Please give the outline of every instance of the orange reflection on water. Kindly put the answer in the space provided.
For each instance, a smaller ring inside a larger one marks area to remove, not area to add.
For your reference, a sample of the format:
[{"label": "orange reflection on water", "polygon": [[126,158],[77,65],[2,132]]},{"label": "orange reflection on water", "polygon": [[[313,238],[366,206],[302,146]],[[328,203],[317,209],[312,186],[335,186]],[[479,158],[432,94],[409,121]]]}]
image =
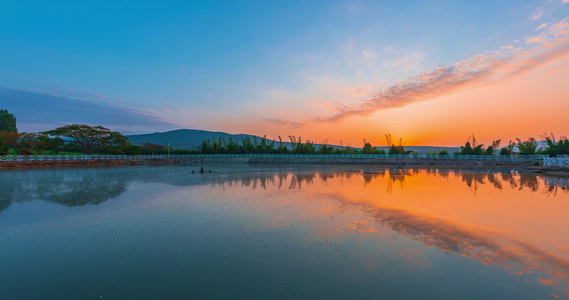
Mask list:
[{"label": "orange reflection on water", "polygon": [[[281,226],[295,222],[335,217],[345,219],[345,223],[322,222],[313,224],[315,233],[330,239],[339,239],[355,231],[363,233],[382,235],[380,228],[388,228],[398,233],[439,249],[474,259],[482,263],[498,266],[515,274],[541,273],[538,283],[551,286],[569,296],[569,202],[569,194],[566,189],[544,185],[544,178],[534,175],[521,175],[514,172],[465,172],[449,170],[362,170],[346,172],[297,172],[247,178],[234,181],[221,181],[222,185],[240,184],[247,187],[262,187],[275,202],[264,201],[262,205],[257,205],[256,209],[270,211],[287,207],[301,207],[302,215],[277,214],[271,221],[271,226]],[[413,252],[401,252],[400,256],[410,260],[422,254]],[[343,223],[344,228],[333,228]]]}]

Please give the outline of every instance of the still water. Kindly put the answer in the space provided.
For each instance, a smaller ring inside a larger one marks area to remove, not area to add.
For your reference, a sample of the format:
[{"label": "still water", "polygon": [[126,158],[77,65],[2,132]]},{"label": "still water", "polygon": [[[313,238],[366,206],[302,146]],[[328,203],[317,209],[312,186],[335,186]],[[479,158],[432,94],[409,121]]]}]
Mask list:
[{"label": "still water", "polygon": [[519,174],[515,171],[420,169],[390,170],[356,166],[320,168],[240,167],[213,167],[213,173],[191,174],[192,167],[148,167],[7,171],[0,172],[0,299],[397,299],[565,299],[569,297],[569,203],[568,180]]}]

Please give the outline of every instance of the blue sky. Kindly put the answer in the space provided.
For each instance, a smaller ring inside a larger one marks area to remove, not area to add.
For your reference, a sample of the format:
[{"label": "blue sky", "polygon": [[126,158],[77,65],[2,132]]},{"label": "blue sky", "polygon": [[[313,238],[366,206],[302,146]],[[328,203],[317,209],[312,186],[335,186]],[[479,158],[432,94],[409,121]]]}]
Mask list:
[{"label": "blue sky", "polygon": [[[37,101],[42,101],[42,120],[29,102],[0,98],[0,106],[16,113],[24,131],[38,131],[81,120],[81,113],[72,106],[94,105],[92,113],[84,113],[86,123],[99,124],[128,133],[160,131],[177,128],[191,128],[255,134],[290,134],[299,129],[288,126],[316,118],[333,116],[341,106],[358,105],[363,98],[346,96],[345,90],[363,94],[385,88],[417,75],[499,49],[507,45],[525,44],[523,40],[533,35],[539,25],[559,23],[569,15],[569,5],[560,0],[542,1],[69,1],[0,1],[0,87],[8,90],[40,94]],[[127,111],[122,118],[110,118],[104,114],[109,110]],[[57,117],[49,117],[50,103],[57,107]],[[135,120],[148,117],[147,127]]]}]

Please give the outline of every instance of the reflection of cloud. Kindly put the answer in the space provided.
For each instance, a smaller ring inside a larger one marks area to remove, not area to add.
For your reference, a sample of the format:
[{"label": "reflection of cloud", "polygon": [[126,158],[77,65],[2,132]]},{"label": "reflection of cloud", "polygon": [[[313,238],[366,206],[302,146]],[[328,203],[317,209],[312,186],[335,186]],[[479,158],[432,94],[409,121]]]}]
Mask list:
[{"label": "reflection of cloud", "polygon": [[373,207],[367,210],[381,225],[418,240],[430,246],[435,246],[445,251],[454,252],[463,256],[469,257],[483,263],[499,266],[513,273],[530,273],[534,271],[541,271],[551,276],[551,280],[556,280],[558,285],[569,278],[569,261],[550,254],[532,245],[520,241],[510,240],[508,238],[479,230],[475,231],[440,219],[416,215],[403,210],[378,208]]},{"label": "reflection of cloud", "polygon": [[476,55],[464,61],[454,63],[450,65],[438,67],[430,71],[425,71],[418,75],[397,83],[387,88],[377,91],[367,100],[356,106],[339,105],[338,114],[328,117],[320,117],[304,123],[304,125],[311,123],[339,121],[352,116],[365,116],[379,110],[404,106],[416,102],[430,100],[455,92],[468,86],[486,81],[490,82],[517,75],[530,70],[551,60],[567,53],[569,49],[568,26],[567,17],[558,23],[545,26],[541,35],[527,38],[526,48],[506,46],[484,55]]},{"label": "reflection of cloud", "polygon": [[[0,88],[0,103],[3,103],[5,109],[17,116],[19,131],[39,131],[50,130],[66,124],[77,123],[92,125],[102,125],[116,131],[120,131],[124,133],[156,131],[157,130],[170,130],[179,128],[181,126],[161,120],[158,116],[138,109],[105,101],[105,96],[91,95],[86,101],[75,98],[64,97],[10,89]],[[84,97],[78,93],[77,97]]]}]

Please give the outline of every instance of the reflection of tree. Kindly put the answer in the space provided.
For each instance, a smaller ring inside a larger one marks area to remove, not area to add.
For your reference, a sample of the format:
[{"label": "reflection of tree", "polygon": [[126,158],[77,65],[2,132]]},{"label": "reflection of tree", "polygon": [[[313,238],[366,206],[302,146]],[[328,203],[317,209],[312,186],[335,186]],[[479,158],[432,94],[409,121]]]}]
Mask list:
[{"label": "reflection of tree", "polygon": [[[270,185],[275,185],[278,181],[278,189],[281,189],[283,185],[287,184],[289,189],[301,189],[303,184],[312,184],[318,182],[326,183],[333,178],[338,179],[335,184],[343,185],[345,180],[349,180],[355,176],[361,176],[364,182],[364,188],[378,178],[382,178],[386,175],[388,179],[386,193],[392,193],[394,186],[398,185],[402,188],[405,186],[407,177],[419,174],[423,174],[429,177],[438,177],[442,179],[448,179],[451,174],[458,178],[463,182],[476,194],[482,184],[490,183],[490,186],[500,190],[504,189],[504,185],[510,185],[512,189],[520,189],[528,188],[534,192],[539,190],[543,179],[537,175],[529,174],[517,174],[512,171],[482,170],[464,170],[442,169],[431,168],[433,169],[405,169],[389,171],[385,170],[369,169],[364,169],[344,171],[317,171],[309,173],[305,171],[299,172],[279,172],[247,173],[237,177],[221,178],[209,178],[212,184],[217,185],[225,185],[232,186],[236,184],[254,189],[260,186],[265,189]],[[548,186],[544,186],[544,192],[549,192],[554,191]]]},{"label": "reflection of tree", "polygon": [[294,189],[296,188],[300,189],[302,188],[302,184],[304,181],[308,185],[314,183],[314,181],[316,177],[316,173],[308,174],[301,174],[293,173],[292,175],[291,182],[289,188],[290,189]]},{"label": "reflection of tree", "polygon": [[514,178],[512,173],[508,173],[504,172],[505,173],[501,173],[502,179],[504,181],[509,183],[512,188],[517,188],[518,185],[515,179]]},{"label": "reflection of tree", "polygon": [[99,204],[109,199],[116,198],[126,191],[128,185],[119,176],[111,179],[92,175],[86,175],[80,178],[74,178],[70,180],[66,180],[57,185],[39,185],[37,189],[37,193],[40,199],[68,206],[83,206],[89,204]]},{"label": "reflection of tree", "polygon": [[0,187],[0,212],[1,212],[6,209],[11,205],[13,197],[14,197],[15,189],[16,186],[12,184],[7,183],[3,183]]},{"label": "reflection of tree", "polygon": [[385,173],[384,172],[374,171],[376,172],[371,171],[367,171],[365,170],[361,172],[364,180],[364,188],[368,183],[369,185],[372,181],[373,180],[379,177],[383,177]]},{"label": "reflection of tree", "polygon": [[411,169],[404,169],[406,170],[401,170],[397,171],[389,172],[389,178],[388,182],[387,191],[388,193],[392,193],[393,189],[393,185],[394,183],[398,183],[401,188],[403,188],[406,176],[413,176]]},{"label": "reflection of tree", "polygon": [[524,187],[526,187],[530,189],[530,190],[534,192],[539,190],[539,185],[538,178],[536,175],[532,175],[528,174],[529,175],[521,176],[520,179],[520,183],[519,181],[520,186],[520,190]]},{"label": "reflection of tree", "polygon": [[442,178],[446,178],[445,179],[449,178],[449,175],[450,173],[448,169],[444,169],[446,170],[439,170],[437,171],[437,175]]},{"label": "reflection of tree", "polygon": [[502,183],[500,179],[492,173],[489,173],[487,176],[488,181],[494,185],[494,187],[501,190],[502,188]]},{"label": "reflection of tree", "polygon": [[488,174],[474,173],[464,172],[462,173],[458,173],[458,174],[461,178],[461,180],[467,184],[467,186],[474,190],[475,195],[478,189],[478,184],[484,184],[484,178]]},{"label": "reflection of tree", "polygon": [[127,184],[126,179],[117,172],[110,169],[92,170],[62,170],[20,171],[12,173],[11,176],[3,180],[0,186],[0,212],[8,208],[12,202],[25,202],[33,200],[43,200],[68,206],[81,206],[89,204],[98,204],[112,198],[116,198],[127,190]]}]

